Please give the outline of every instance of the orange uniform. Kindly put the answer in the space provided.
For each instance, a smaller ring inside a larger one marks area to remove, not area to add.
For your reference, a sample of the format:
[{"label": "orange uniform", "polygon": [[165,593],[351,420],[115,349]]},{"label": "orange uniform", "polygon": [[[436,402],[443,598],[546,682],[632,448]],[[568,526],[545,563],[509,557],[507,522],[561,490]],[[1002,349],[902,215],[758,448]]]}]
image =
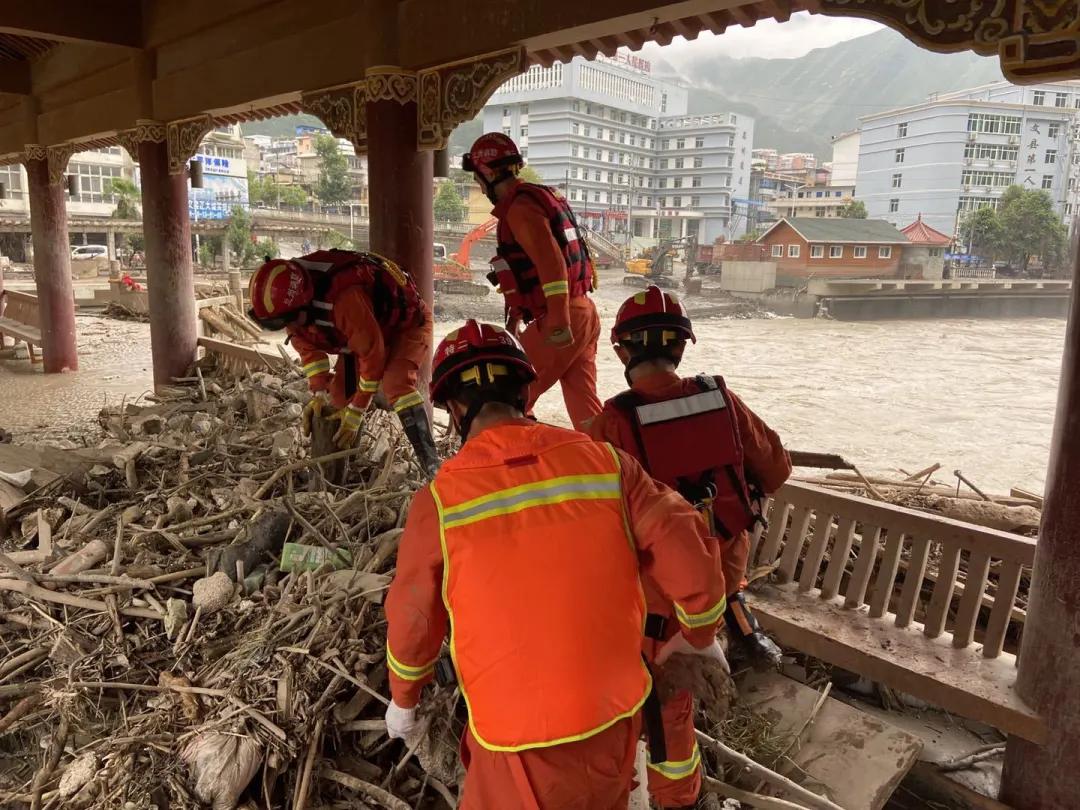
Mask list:
[{"label": "orange uniform", "polygon": [[[693,727],[692,697],[688,691],[673,696],[664,704],[662,713],[669,762],[649,766],[649,789],[655,801],[663,807],[693,806],[700,791],[700,759]],[[791,463],[778,435],[770,428],[733,393],[726,391],[726,400],[742,443],[745,467],[749,476],[764,492],[773,492],[781,486],[791,473]],[[749,549],[749,535],[744,530],[727,542],[709,538],[710,548],[720,556],[724,591],[728,595],[739,592],[745,584],[745,574]],[[645,402],[662,402],[699,392],[698,384],[692,379],[684,379],[672,372],[657,372],[633,381],[632,390]],[[610,401],[602,412],[585,427],[592,438],[619,446],[624,433],[617,426],[622,417]],[[643,582],[649,613],[666,617],[669,629],[674,610],[661,587],[646,577]],[[651,661],[661,645],[660,641],[646,640],[645,653]],[[639,452],[633,445],[620,448],[631,454]]]},{"label": "orange uniform", "polygon": [[708,550],[705,524],[678,494],[651,479],[632,458],[609,446],[593,444],[577,433],[517,418],[488,426],[469,438],[458,455],[444,465],[430,487],[414,496],[399,551],[397,573],[386,602],[388,629],[387,654],[392,695],[398,707],[415,707],[432,671],[452,618],[451,651],[470,713],[469,728],[462,740],[462,757],[467,769],[461,809],[625,808],[630,787],[639,720],[635,717],[648,691],[649,679],[639,656],[645,604],[637,584],[639,567],[678,605],[682,632],[695,647],[711,644],[725,604],[718,559]]},{"label": "orange uniform", "polygon": [[[381,385],[388,402],[397,410],[423,402],[417,388],[419,367],[430,355],[433,337],[431,311],[423,301],[418,302],[423,322],[391,330],[384,327],[376,317],[370,296],[362,287],[346,288],[333,302],[332,321],[334,329],[346,339],[347,353],[339,353],[332,375],[328,353],[320,349],[307,338],[303,327],[289,326],[290,341],[299,354],[312,392],[328,391],[335,407],[342,408],[349,404],[358,410],[364,410]],[[346,369],[349,363],[353,363],[356,375],[356,389],[350,400],[346,391]]]},{"label": "orange uniform", "polygon": [[[567,266],[563,251],[553,234],[550,216],[535,199],[525,194],[515,194],[496,206],[491,213],[499,218],[509,235],[524,251],[535,267],[544,292],[546,311],[526,326],[519,338],[537,373],[537,379],[530,387],[530,410],[540,396],[556,383],[560,382],[570,422],[579,430],[584,421],[600,412],[601,404],[596,391],[596,357],[600,323],[595,306],[586,294],[574,295],[568,289]],[[553,344],[550,340],[553,332],[565,328],[571,329],[572,339],[566,344]]]}]

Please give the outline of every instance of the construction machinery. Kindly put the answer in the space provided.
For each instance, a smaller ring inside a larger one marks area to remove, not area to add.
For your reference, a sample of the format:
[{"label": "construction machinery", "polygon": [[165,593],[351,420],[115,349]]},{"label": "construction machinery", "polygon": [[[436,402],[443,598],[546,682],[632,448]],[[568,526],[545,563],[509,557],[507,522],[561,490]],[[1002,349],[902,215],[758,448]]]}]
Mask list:
[{"label": "construction machinery", "polygon": [[692,274],[695,267],[698,246],[695,237],[687,238],[660,240],[656,246],[648,248],[637,257],[626,261],[627,275],[623,278],[624,285],[643,288],[651,284],[663,287],[675,287],[680,283],[675,274],[676,261],[684,265],[687,277]]},{"label": "construction machinery", "polygon": [[435,244],[434,271],[434,290],[441,292],[477,297],[487,296],[490,291],[489,285],[475,282],[473,272],[470,267],[470,256],[472,248],[476,243],[490,234],[496,227],[498,220],[491,218],[468,232],[463,238],[457,252],[452,256],[447,256],[445,245]]}]

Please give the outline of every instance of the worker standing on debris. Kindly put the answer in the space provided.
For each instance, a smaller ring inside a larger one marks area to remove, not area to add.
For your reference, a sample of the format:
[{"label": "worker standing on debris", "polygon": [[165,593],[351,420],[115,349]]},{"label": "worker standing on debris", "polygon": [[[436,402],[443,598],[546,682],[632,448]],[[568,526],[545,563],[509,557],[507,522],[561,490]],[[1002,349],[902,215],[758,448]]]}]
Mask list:
[{"label": "worker standing on debris", "polygon": [[667,653],[691,651],[724,660],[714,634],[725,605],[718,560],[706,549],[706,525],[679,495],[652,480],[629,455],[569,430],[544,425],[524,417],[528,387],[537,374],[518,341],[501,327],[470,321],[446,337],[436,351],[431,400],[445,409],[465,440],[461,450],[443,466],[429,487],[416,492],[400,543],[396,575],[387,598],[387,656],[393,700],[385,716],[389,735],[411,740],[423,731],[415,712],[422,688],[432,678],[449,625],[452,663],[470,715],[460,749],[466,772],[460,808],[620,810],[627,806],[641,708],[650,696],[650,676],[641,655],[645,608],[638,572],[648,575],[673,599],[680,620]]},{"label": "worker standing on debris", "polygon": [[[439,461],[423,397],[417,389],[418,370],[429,355],[432,344],[432,315],[411,278],[397,264],[377,254],[329,249],[289,260],[269,260],[250,279],[250,316],[267,330],[286,329],[292,344],[298,352],[313,396],[304,413],[305,430],[313,417],[320,415],[328,401],[338,411],[331,417],[341,421],[334,440],[341,449],[354,445],[364,413],[380,384],[387,399],[397,413],[422,468],[431,477]],[[338,355],[333,372],[328,357]]]},{"label": "worker standing on debris", "polygon": [[521,181],[517,175],[525,163],[515,143],[503,133],[482,134],[463,158],[463,168],[473,174],[494,207],[492,214],[499,220],[496,232],[498,247],[489,278],[505,297],[508,329],[517,335],[520,324],[526,325],[519,338],[538,375],[529,392],[528,410],[555,383],[560,382],[569,418],[576,429],[602,409],[596,390],[596,355],[601,321],[588,293],[594,289],[596,277],[589,251],[566,198],[551,188]]},{"label": "worker standing on debris", "polygon": [[[726,596],[725,618],[729,634],[756,665],[778,666],[781,651],[761,630],[742,595],[749,549],[749,530],[760,518],[760,498],[778,489],[791,473],[791,462],[777,434],[725,387],[722,377],[704,376],[681,378],[676,371],[688,340],[696,341],[687,311],[674,295],[652,286],[624,301],[611,334],[616,353],[624,365],[630,389],[606,402],[603,413],[586,426],[592,438],[610,443],[635,457],[653,477],[678,491],[706,517],[721,559]],[[692,696],[685,690],[666,701],[663,711],[668,760],[700,762],[694,734]],[[649,762],[649,790],[660,807],[693,807],[700,790],[700,768],[682,769]],[[645,577],[644,585],[649,612],[655,627],[665,627],[678,612],[657,583]],[[676,629],[668,626],[645,650],[650,657]]]}]

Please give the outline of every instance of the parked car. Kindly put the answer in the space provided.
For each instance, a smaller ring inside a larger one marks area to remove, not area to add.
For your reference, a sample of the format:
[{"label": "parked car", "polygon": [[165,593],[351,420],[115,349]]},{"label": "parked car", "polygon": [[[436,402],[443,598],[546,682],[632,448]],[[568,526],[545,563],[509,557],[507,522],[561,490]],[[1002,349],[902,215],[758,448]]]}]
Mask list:
[{"label": "parked car", "polygon": [[83,245],[73,248],[71,255],[71,260],[82,260],[104,258],[108,258],[108,250],[106,246],[100,245]]}]

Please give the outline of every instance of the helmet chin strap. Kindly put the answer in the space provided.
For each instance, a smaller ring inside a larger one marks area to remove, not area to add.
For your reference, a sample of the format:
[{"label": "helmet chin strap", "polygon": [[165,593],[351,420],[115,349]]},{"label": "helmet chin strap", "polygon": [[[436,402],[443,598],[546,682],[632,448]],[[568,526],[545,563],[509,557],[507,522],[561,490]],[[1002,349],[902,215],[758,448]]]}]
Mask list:
[{"label": "helmet chin strap", "polygon": [[480,180],[485,195],[493,205],[497,205],[499,201],[496,191],[496,187],[502,182],[508,179],[514,178],[516,175],[510,169],[505,169],[490,180],[477,172],[477,176]]}]

